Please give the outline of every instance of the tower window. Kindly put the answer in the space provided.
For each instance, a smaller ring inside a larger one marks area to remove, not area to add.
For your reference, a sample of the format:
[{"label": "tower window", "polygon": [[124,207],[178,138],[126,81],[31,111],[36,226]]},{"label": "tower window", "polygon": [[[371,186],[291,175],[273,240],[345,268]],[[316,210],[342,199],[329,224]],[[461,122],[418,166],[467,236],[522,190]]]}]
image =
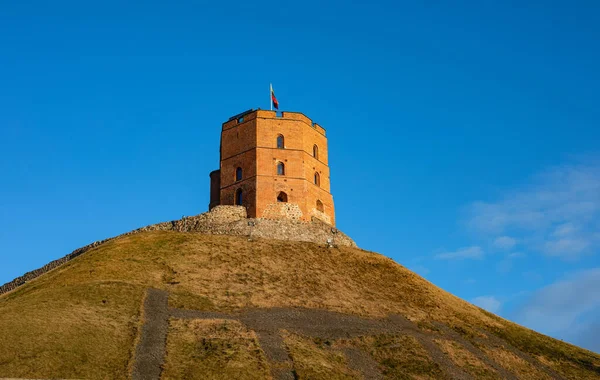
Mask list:
[{"label": "tower window", "polygon": [[277,165],[277,175],[285,175],[285,166],[283,162],[278,162]]},{"label": "tower window", "polygon": [[277,148],[280,149],[284,149],[284,136],[280,134],[280,135],[277,136]]},{"label": "tower window", "polygon": [[243,205],[243,192],[241,188],[239,188],[236,190],[235,197],[235,205]]},{"label": "tower window", "polygon": [[314,184],[318,186],[320,186],[320,176],[318,172],[315,172],[314,177]]},{"label": "tower window", "polygon": [[241,167],[236,168],[235,179],[237,181],[241,181],[242,179],[243,172]]},{"label": "tower window", "polygon": [[324,212],[324,208],[323,203],[319,200],[317,200],[316,203],[316,209],[321,212]]},{"label": "tower window", "polygon": [[319,158],[318,155],[318,147],[319,146],[315,145],[313,147],[313,157],[317,159]]},{"label": "tower window", "polygon": [[284,192],[280,192],[277,197],[277,202],[281,202],[284,203],[288,202],[288,197],[286,193]]}]

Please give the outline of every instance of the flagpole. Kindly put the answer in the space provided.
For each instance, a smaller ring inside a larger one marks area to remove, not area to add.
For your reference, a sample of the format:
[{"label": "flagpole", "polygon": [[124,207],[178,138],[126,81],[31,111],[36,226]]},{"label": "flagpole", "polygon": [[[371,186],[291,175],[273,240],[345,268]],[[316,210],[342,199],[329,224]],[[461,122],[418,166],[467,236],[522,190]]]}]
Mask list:
[{"label": "flagpole", "polygon": [[270,103],[270,109],[272,112],[273,108],[272,93],[272,85],[270,82],[270,91],[269,95]]}]

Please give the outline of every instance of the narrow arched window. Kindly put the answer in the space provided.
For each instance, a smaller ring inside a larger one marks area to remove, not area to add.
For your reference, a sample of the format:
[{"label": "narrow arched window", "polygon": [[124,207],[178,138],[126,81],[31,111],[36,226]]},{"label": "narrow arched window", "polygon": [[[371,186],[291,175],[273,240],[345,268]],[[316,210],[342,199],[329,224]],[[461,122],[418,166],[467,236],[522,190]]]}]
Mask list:
[{"label": "narrow arched window", "polygon": [[280,134],[280,135],[277,136],[277,148],[280,149],[284,149],[284,136]]},{"label": "narrow arched window", "polygon": [[317,159],[319,158],[318,155],[319,155],[318,151],[318,147],[319,146],[315,145],[313,147],[313,157]]},{"label": "narrow arched window", "polygon": [[241,167],[236,168],[235,179],[237,181],[241,181],[242,179],[243,172]]},{"label": "narrow arched window", "polygon": [[323,203],[319,200],[317,200],[316,203],[316,209],[321,212],[324,212],[324,208]]},{"label": "narrow arched window", "polygon": [[235,205],[243,205],[243,192],[241,188],[239,188],[236,190],[235,197]]},{"label": "narrow arched window", "polygon": [[315,172],[314,177],[314,184],[318,186],[320,186],[320,176],[318,172]]},{"label": "narrow arched window", "polygon": [[280,192],[277,197],[277,202],[281,202],[283,203],[288,202],[288,197],[286,193],[284,192]]},{"label": "narrow arched window", "polygon": [[278,162],[277,165],[277,175],[285,175],[285,166],[283,162]]}]

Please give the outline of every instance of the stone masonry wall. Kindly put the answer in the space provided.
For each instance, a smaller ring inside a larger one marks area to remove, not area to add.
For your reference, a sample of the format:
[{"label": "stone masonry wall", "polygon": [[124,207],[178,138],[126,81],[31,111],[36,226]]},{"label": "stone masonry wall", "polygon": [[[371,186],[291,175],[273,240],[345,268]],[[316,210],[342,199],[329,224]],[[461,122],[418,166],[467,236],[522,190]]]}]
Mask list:
[{"label": "stone masonry wall", "polygon": [[313,218],[316,218],[328,224],[331,224],[331,219],[328,215],[323,212],[320,211],[315,208],[314,207],[311,211]]},{"label": "stone masonry wall", "polygon": [[95,242],[78,249],[63,257],[53,261],[38,269],[27,273],[0,287],[0,295],[11,291],[22,285],[104,243],[120,237],[148,231],[165,231],[194,232],[218,235],[225,235],[248,236],[248,238],[259,238],[296,241],[303,241],[323,244],[356,247],[356,243],[349,237],[330,225],[318,219],[313,217],[311,222],[289,219],[248,219],[245,208],[241,206],[216,206],[209,212],[190,217],[185,217],[179,220],[154,224],[131,231],[118,236]]},{"label": "stone masonry wall", "polygon": [[302,218],[303,214],[300,208],[297,204],[284,202],[278,203],[272,203],[267,205],[263,212],[262,218],[267,219],[284,219],[299,220]]}]

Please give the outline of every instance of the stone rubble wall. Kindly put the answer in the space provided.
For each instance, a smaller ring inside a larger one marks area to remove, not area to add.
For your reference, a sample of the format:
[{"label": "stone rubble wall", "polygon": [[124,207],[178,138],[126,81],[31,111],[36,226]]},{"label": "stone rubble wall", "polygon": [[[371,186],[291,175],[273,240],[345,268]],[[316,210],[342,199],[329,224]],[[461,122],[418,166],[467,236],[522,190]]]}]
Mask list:
[{"label": "stone rubble wall", "polygon": [[10,282],[0,286],[0,295],[9,292],[31,280],[49,271],[62,265],[86,252],[100,245],[115,238],[110,238],[101,241],[97,241],[93,243],[80,248],[65,256],[59,259],[52,261],[44,266],[33,271],[28,272],[22,276],[19,277]]},{"label": "stone rubble wall", "polygon": [[299,206],[294,203],[281,202],[279,203],[274,203],[268,204],[263,212],[262,218],[267,219],[278,219],[299,220],[302,218],[303,214]]},{"label": "stone rubble wall", "polygon": [[326,214],[325,213],[320,211],[315,208],[314,207],[311,211],[313,218],[316,218],[328,224],[331,224],[331,217]]},{"label": "stone rubble wall", "polygon": [[318,219],[313,217],[311,222],[294,219],[287,219],[283,218],[271,219],[264,218],[252,219],[247,218],[246,209],[241,206],[216,206],[209,212],[169,222],[164,222],[144,227],[110,238],[92,243],[76,250],[61,258],[53,261],[38,269],[27,273],[0,287],[0,295],[11,291],[20,286],[102,244],[117,238],[148,231],[164,231],[195,232],[207,234],[245,236],[249,238],[260,238],[282,240],[310,242],[332,246],[345,246],[356,247],[356,243],[349,237],[330,225]]}]

